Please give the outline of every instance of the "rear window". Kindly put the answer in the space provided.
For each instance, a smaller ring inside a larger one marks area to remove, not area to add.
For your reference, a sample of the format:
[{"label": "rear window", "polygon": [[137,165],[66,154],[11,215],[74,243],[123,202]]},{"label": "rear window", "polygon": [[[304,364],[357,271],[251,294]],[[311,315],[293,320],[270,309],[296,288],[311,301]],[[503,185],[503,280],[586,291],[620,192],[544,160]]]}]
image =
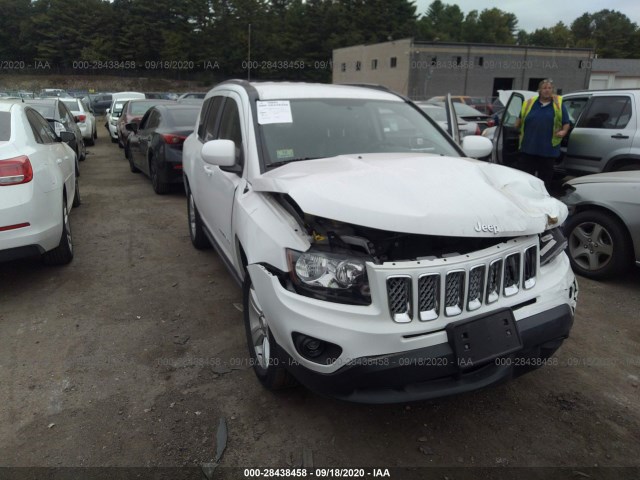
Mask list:
[{"label": "rear window", "polygon": [[11,116],[10,112],[0,112],[0,141],[8,141],[11,136]]},{"label": "rear window", "polygon": [[70,111],[78,111],[79,109],[77,101],[73,100],[75,101],[63,101],[63,102],[67,107]]},{"label": "rear window", "polygon": [[133,103],[131,104],[130,113],[132,115],[143,115],[153,106],[152,104],[142,103]]},{"label": "rear window", "polygon": [[171,110],[170,117],[171,115],[172,124],[178,126],[186,126],[193,127],[195,123],[196,118],[200,110],[198,109],[189,109],[179,110],[173,109],[175,110]]},{"label": "rear window", "polygon": [[32,104],[31,106],[40,113],[43,117],[48,118],[55,118],[55,109],[53,105]]}]

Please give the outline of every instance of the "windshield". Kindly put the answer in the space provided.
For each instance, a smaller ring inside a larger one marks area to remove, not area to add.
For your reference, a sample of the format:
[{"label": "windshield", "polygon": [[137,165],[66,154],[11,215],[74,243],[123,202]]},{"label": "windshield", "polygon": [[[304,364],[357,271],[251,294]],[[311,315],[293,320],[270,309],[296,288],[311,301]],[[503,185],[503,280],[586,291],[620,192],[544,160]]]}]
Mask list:
[{"label": "windshield", "polygon": [[[459,156],[458,151],[438,129],[414,108],[407,103],[390,101],[359,99],[298,99],[277,102],[285,109],[284,114],[261,125],[267,155],[266,166],[285,163],[292,160],[322,158],[348,154],[372,153],[419,152],[436,155]],[[258,102],[258,114],[260,118],[262,102]]]},{"label": "windshield", "polygon": [[45,118],[55,118],[55,109],[53,105],[34,104],[30,105],[36,110]]},{"label": "windshield", "polygon": [[115,103],[111,112],[111,114],[112,118],[119,117],[120,117],[124,104],[122,103]]},{"label": "windshield", "polygon": [[130,115],[143,116],[153,105],[154,104],[148,103],[141,103],[133,102],[130,104],[129,113]]}]

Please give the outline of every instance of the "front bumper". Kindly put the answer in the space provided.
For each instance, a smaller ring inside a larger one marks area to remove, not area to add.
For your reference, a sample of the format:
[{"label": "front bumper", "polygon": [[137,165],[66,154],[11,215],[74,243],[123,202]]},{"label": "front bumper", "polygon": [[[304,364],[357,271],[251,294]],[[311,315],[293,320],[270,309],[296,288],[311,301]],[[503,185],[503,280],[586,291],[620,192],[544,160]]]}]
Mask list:
[{"label": "front bumper", "polygon": [[563,305],[519,321],[518,326],[523,346],[522,350],[504,357],[499,357],[484,364],[469,368],[460,363],[450,344],[446,343],[396,354],[355,359],[333,374],[319,374],[302,366],[282,349],[278,349],[278,364],[285,365],[299,382],[312,391],[347,401],[362,403],[391,403],[426,400],[464,393],[504,382],[544,365],[551,356],[568,336],[573,322],[573,315],[569,305]]},{"label": "front bumper", "polygon": [[[368,271],[372,297],[371,306],[346,305],[304,297],[283,287],[278,278],[261,265],[250,265],[248,269],[255,289],[277,345],[278,358],[304,385],[317,392],[352,401],[375,403],[422,400],[481,388],[519,375],[529,369],[494,363],[468,368],[458,365],[447,332],[448,325],[458,321],[484,317],[502,309],[511,310],[522,340],[522,350],[515,354],[543,359],[552,354],[569,334],[576,302],[577,286],[567,256],[563,253],[547,265],[540,267],[535,286],[472,311],[466,310],[454,316],[440,314],[438,318],[422,321],[415,314],[409,322],[400,323],[393,321],[384,291],[387,278],[401,274],[416,277],[427,271],[433,272],[441,269],[466,268],[479,262],[491,261],[495,252],[488,251],[464,256],[459,263],[450,258],[440,266],[435,262],[426,267],[424,262],[399,262],[378,266]],[[340,346],[341,354],[330,364],[315,363],[299,354],[292,336],[301,334]],[[526,249],[531,240],[513,243],[502,255]]]}]

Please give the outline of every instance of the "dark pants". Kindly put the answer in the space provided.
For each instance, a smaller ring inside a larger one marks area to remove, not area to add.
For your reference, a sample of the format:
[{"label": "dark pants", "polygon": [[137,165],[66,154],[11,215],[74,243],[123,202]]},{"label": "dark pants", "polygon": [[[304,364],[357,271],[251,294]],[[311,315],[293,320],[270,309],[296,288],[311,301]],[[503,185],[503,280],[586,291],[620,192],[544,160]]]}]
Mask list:
[{"label": "dark pants", "polygon": [[555,157],[546,157],[528,154],[521,152],[517,168],[532,175],[536,176],[544,182],[547,190],[551,189],[554,173]]}]

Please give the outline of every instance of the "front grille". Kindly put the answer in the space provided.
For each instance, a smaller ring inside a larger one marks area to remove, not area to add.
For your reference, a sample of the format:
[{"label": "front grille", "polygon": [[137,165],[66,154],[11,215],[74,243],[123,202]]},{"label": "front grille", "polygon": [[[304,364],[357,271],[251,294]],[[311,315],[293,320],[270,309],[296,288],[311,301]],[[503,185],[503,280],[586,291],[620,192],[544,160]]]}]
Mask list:
[{"label": "front grille", "polygon": [[[450,317],[461,315],[465,310],[471,312],[496,302],[501,298],[509,298],[535,286],[537,274],[538,248],[536,244],[519,251],[502,256],[490,258],[483,263],[477,261],[464,265],[457,264],[450,269],[440,268],[438,272],[420,274],[415,277],[411,275],[389,275],[386,280],[388,302],[390,313],[394,321],[401,323],[412,322],[415,310],[420,321],[432,321],[443,315]],[[417,296],[414,309],[414,295]]]}]

